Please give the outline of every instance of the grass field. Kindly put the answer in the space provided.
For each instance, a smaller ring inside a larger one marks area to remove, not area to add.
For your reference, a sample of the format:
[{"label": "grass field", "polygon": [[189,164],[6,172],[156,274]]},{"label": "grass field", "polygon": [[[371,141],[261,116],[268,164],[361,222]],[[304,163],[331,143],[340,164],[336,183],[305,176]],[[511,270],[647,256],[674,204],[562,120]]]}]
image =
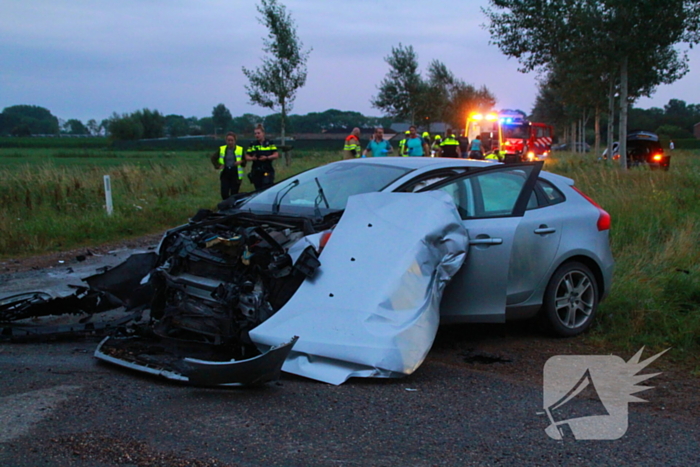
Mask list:
[{"label": "grass field", "polygon": [[[700,376],[700,186],[700,151],[678,151],[674,153],[669,172],[638,169],[623,171],[586,155],[558,154],[546,163],[547,170],[573,178],[578,186],[612,214],[611,242],[616,264],[613,291],[602,305],[596,327],[586,337],[590,342],[631,352],[645,344],[655,351],[672,346],[671,358],[688,361]],[[17,257],[90,245],[157,232],[184,222],[200,208],[214,209],[219,200],[218,172],[211,167],[206,152],[157,152],[113,151],[102,149],[21,149],[0,149],[0,258]],[[276,163],[278,180],[303,170],[338,159],[340,153],[295,151],[292,165],[286,168],[281,160]],[[111,175],[115,212],[110,218],[104,211],[103,175]],[[245,179],[243,191],[252,188]]]},{"label": "grass field", "polygon": [[[32,255],[160,232],[169,227],[183,223],[200,208],[214,209],[220,200],[218,173],[212,166],[207,152],[117,152],[101,150],[29,149],[0,149],[0,258]],[[325,153],[310,153],[296,152],[292,165],[286,168],[282,161],[276,162],[277,178],[279,179],[326,162],[336,156]],[[103,175],[109,175],[112,183],[114,215],[106,216],[103,179]],[[252,187],[246,178],[242,187],[242,191],[250,191]]]}]

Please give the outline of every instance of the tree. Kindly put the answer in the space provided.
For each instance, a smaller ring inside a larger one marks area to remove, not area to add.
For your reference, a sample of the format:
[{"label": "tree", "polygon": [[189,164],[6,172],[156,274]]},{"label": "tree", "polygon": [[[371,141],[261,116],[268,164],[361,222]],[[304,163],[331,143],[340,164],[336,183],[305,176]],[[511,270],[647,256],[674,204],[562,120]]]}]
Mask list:
[{"label": "tree", "polygon": [[428,86],[419,75],[417,57],[412,46],[405,47],[400,43],[397,47],[393,47],[390,55],[384,59],[390,65],[390,70],[380,84],[378,96],[372,98],[371,105],[393,118],[409,120],[411,123],[415,123],[416,118],[420,112],[426,113],[425,97]]},{"label": "tree", "polygon": [[167,136],[174,138],[188,135],[190,132],[190,124],[184,116],[171,114],[166,116],[165,117],[165,132]]},{"label": "tree", "polygon": [[302,41],[297,37],[296,26],[284,5],[278,4],[276,0],[262,0],[256,9],[263,16],[258,20],[269,30],[267,38],[263,40],[263,51],[269,55],[262,60],[262,66],[252,70],[243,67],[243,72],[250,82],[245,87],[251,103],[275,110],[279,110],[282,116],[281,127],[281,142],[285,145],[285,123],[287,112],[292,110],[297,90],[305,85],[307,76],[307,69],[306,65],[311,49],[304,51]]},{"label": "tree", "polygon": [[254,131],[255,124],[261,121],[262,117],[253,114],[247,113],[241,116],[233,118],[232,123],[232,130],[240,135],[245,134],[251,135]]},{"label": "tree", "polygon": [[134,114],[124,114],[120,115],[115,112],[108,120],[106,127],[111,137],[116,140],[137,140],[142,138],[144,131],[143,126],[138,118],[135,117]]},{"label": "tree", "polygon": [[73,135],[85,135],[89,134],[88,128],[78,119],[69,119],[63,126],[64,131],[68,134]]},{"label": "tree", "polygon": [[30,105],[16,105],[14,106],[6,107],[0,115],[0,134],[10,134],[27,136],[33,134],[59,134],[59,122],[57,117],[53,116],[49,110],[42,107]]},{"label": "tree", "polygon": [[137,111],[132,114],[134,118],[140,122],[143,129],[142,138],[147,139],[162,138],[165,134],[165,117],[157,110],[152,110],[145,108],[144,109]]},{"label": "tree", "polygon": [[90,135],[95,136],[99,135],[101,127],[100,126],[95,119],[91,119],[86,122],[86,127]]},{"label": "tree", "polygon": [[[607,82],[611,103],[614,93],[619,93],[620,124],[619,136],[621,153],[625,153],[628,107],[638,96],[650,94],[658,84],[674,82],[687,72],[687,55],[673,47],[682,41],[691,45],[700,42],[700,3],[692,0],[671,0],[662,2],[657,0],[551,0],[544,2],[537,0],[490,0],[490,4],[501,11],[484,10],[491,22],[489,28],[493,42],[506,54],[517,58],[523,66],[522,71],[555,66],[564,70],[585,63],[596,78]],[[624,156],[620,163],[627,164]]]},{"label": "tree", "polygon": [[106,127],[111,137],[117,140],[131,140],[161,138],[165,133],[165,117],[158,111],[145,108],[128,114],[119,115],[115,113],[107,120]]},{"label": "tree", "polygon": [[216,134],[216,130],[219,129],[223,132],[228,131],[231,126],[232,122],[232,116],[230,111],[226,107],[222,102],[213,108],[212,113],[212,118],[215,128],[215,136]]}]

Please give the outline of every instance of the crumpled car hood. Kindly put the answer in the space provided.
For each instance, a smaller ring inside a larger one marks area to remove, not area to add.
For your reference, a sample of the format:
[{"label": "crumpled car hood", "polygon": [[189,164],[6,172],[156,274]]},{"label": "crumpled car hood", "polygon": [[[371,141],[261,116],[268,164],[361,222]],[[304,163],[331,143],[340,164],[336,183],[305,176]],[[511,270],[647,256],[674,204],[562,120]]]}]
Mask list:
[{"label": "crumpled car hood", "polygon": [[466,256],[468,236],[450,196],[442,192],[419,193],[371,193],[350,197],[346,210],[321,255],[321,265],[313,278],[305,280],[291,299],[275,314],[250,332],[251,339],[263,350],[276,345],[293,335],[300,337],[281,369],[287,372],[333,384],[340,384],[352,377],[393,377],[410,374],[420,366],[433,343],[439,323],[439,304],[446,284],[462,265]]},{"label": "crumpled car hood", "polygon": [[444,287],[465,260],[468,237],[450,196],[442,192],[420,193],[375,193],[351,196],[344,212],[317,219],[258,214],[237,210],[220,213],[203,212],[187,224],[167,232],[157,252],[135,254],[110,270],[83,279],[89,286],[78,286],[74,295],[54,299],[44,292],[26,293],[0,299],[0,340],[17,341],[107,335],[95,351],[96,358],[131,369],[195,385],[260,384],[277,379],[281,370],[337,385],[352,377],[394,377],[411,374],[423,362],[434,340],[439,322],[439,307]]}]

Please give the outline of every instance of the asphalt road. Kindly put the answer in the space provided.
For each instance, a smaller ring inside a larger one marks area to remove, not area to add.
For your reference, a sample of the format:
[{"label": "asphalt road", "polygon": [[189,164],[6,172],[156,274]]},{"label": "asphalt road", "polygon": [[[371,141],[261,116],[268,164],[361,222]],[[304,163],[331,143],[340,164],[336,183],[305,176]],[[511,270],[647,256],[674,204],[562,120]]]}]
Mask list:
[{"label": "asphalt road", "polygon": [[615,441],[553,441],[544,432],[548,420],[541,414],[542,388],[535,384],[513,382],[501,374],[475,370],[443,360],[445,349],[438,349],[413,376],[398,380],[353,380],[339,387],[285,375],[280,382],[253,389],[193,388],[170,383],[115,368],[92,359],[93,341],[40,344],[9,344],[0,346],[0,466],[203,465],[388,465],[679,465],[700,465],[700,423],[631,403],[627,434]]},{"label": "asphalt road", "polygon": [[[515,339],[493,327],[481,327],[476,334],[463,327],[442,328],[426,362],[410,377],[394,380],[352,380],[338,387],[287,375],[279,382],[256,388],[199,388],[180,385],[110,366],[91,357],[96,340],[26,344],[0,344],[0,465],[5,466],[177,466],[270,465],[299,466],[548,465],[683,466],[700,465],[700,407],[677,405],[668,411],[660,388],[642,393],[648,404],[629,404],[629,426],[623,438],[611,441],[552,440],[544,433],[549,421],[542,413],[543,400],[541,370],[548,357],[568,350],[559,343],[576,341],[542,341],[532,330],[525,330]],[[5,286],[19,287],[18,283],[0,277],[0,297]],[[504,351],[497,356],[482,352],[486,341],[490,350],[501,347]],[[582,400],[584,408],[594,400]]]}]

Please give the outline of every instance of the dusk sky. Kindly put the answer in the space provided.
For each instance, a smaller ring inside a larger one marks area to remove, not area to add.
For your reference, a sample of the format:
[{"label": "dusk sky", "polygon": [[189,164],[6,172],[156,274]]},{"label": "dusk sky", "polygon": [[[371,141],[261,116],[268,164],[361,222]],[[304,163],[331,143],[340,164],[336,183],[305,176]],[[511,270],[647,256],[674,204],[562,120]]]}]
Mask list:
[{"label": "dusk sky", "polygon": [[[262,41],[268,30],[258,22],[254,0],[7,0],[0,19],[0,108],[21,104],[44,106],[61,119],[107,119],[113,112],[124,113],[144,108],[157,109],[162,113],[201,117],[210,116],[213,106],[223,102],[235,116],[250,113],[267,116],[272,111],[249,104],[244,87],[247,81],[240,67],[255,68],[260,64]],[[297,31],[306,48],[311,48],[306,86],[299,90],[292,113],[303,114],[331,109],[352,110],[375,116],[382,114],[369,103],[389,68],[384,59],[397,44],[413,45],[423,72],[432,59],[444,62],[456,76],[477,87],[484,85],[497,97],[497,108],[520,109],[530,113],[537,93],[536,74],[519,74],[517,61],[504,56],[497,47],[490,44],[481,7],[488,5],[487,0],[429,2],[414,0],[283,0],[297,25]],[[660,86],[652,97],[638,100],[636,107],[663,107],[672,97],[700,105],[700,49],[690,50],[690,72],[675,84]]]}]

